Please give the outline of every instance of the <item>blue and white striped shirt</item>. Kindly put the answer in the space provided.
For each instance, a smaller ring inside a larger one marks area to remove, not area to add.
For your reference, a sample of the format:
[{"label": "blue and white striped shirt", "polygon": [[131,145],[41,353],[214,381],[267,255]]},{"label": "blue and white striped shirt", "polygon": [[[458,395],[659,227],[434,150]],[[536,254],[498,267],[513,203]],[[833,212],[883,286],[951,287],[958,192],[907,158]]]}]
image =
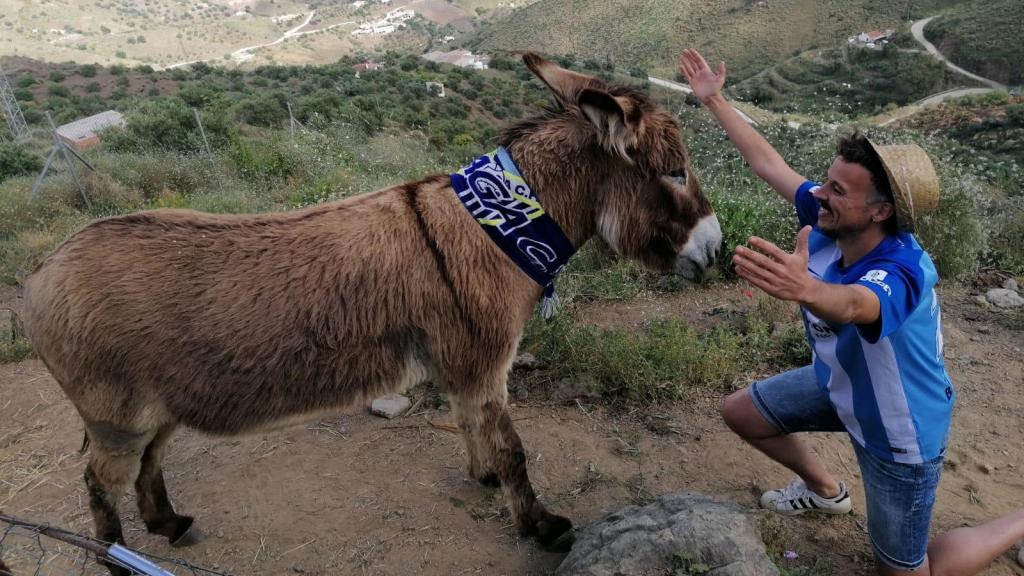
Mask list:
[{"label": "blue and white striped shirt", "polygon": [[817,230],[819,203],[811,194],[817,184],[807,181],[797,191],[795,201],[801,226],[815,226],[809,238],[809,272],[827,283],[866,286],[878,296],[881,308],[879,321],[872,325],[837,324],[825,321],[802,309],[808,340],[813,350],[814,368],[820,384],[827,392],[847,430],[854,440],[878,456],[891,461],[912,464],[932,460],[944,453],[954,401],[953,387],[944,366],[940,305],[935,289],[938,277],[934,264],[912,234],[902,233],[888,236],[870,252],[848,267],[841,266],[842,254],[835,241]]}]

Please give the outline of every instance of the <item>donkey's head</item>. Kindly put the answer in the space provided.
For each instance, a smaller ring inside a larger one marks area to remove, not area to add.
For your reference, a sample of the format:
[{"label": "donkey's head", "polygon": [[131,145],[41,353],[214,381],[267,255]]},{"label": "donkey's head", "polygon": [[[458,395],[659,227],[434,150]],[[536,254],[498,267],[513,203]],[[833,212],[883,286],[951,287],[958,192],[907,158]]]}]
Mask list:
[{"label": "donkey's head", "polygon": [[559,106],[540,117],[520,122],[505,131],[503,143],[519,158],[534,166],[529,167],[543,203],[550,196],[556,205],[549,209],[576,242],[597,233],[618,253],[637,260],[656,271],[673,272],[690,279],[699,279],[716,260],[721,240],[720,226],[693,170],[676,119],[635,89],[613,86],[597,78],[566,70],[530,52],[524,55],[525,64],[551,89]]}]

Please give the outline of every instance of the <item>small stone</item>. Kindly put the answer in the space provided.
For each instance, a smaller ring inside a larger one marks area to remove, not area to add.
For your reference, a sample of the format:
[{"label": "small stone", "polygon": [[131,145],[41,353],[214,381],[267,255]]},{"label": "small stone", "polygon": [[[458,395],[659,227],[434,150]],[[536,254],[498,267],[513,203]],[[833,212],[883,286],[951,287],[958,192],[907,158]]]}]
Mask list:
[{"label": "small stone", "polygon": [[534,355],[529,353],[524,353],[517,356],[514,360],[512,366],[513,369],[532,370],[539,368],[540,363]]},{"label": "small stone", "polygon": [[1013,278],[1008,278],[1010,279],[1005,280],[1002,286],[1003,289],[1010,290],[1015,292],[1019,292],[1019,286],[1017,280]]},{"label": "small stone", "polygon": [[391,394],[374,399],[371,405],[371,413],[390,419],[399,416],[409,408],[411,404],[410,400],[406,397],[398,394]]},{"label": "small stone", "polygon": [[991,303],[986,299],[985,295],[979,295],[981,294],[974,296],[974,300],[979,304],[983,306],[989,306]]},{"label": "small stone", "polygon": [[555,399],[564,401],[576,398],[581,398],[596,397],[600,396],[596,379],[588,375],[577,377],[563,379],[553,385],[552,394]]},{"label": "small stone", "polygon": [[977,331],[981,334],[990,334],[992,330],[991,329],[990,327],[986,326],[978,326]]},{"label": "small stone", "polygon": [[218,528],[216,532],[216,536],[219,538],[224,538],[224,532],[222,528]]},{"label": "small stone", "polygon": [[1024,306],[1024,299],[1016,291],[1000,288],[996,288],[988,291],[985,295],[985,299],[996,306],[1009,309]]},{"label": "small stone", "polygon": [[983,465],[979,465],[979,469],[984,473],[990,475],[994,473],[995,469],[992,465],[988,464],[981,464]]},{"label": "small stone", "polygon": [[973,342],[980,342],[981,340],[981,338],[979,336],[973,335],[968,339]]}]

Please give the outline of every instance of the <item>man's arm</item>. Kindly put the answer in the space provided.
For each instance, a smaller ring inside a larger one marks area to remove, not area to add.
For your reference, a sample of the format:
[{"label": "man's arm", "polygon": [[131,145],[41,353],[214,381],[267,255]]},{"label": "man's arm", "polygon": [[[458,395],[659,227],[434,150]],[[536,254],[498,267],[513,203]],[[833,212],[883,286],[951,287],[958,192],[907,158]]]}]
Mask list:
[{"label": "man's arm", "polygon": [[717,73],[713,72],[704,59],[696,50],[688,49],[679,57],[680,70],[687,79],[695,94],[714,116],[755,174],[767,182],[784,198],[793,203],[797,189],[806,179],[794,171],[774,148],[754,128],[750,126],[724,98],[720,92],[725,80],[725,63],[721,62]]},{"label": "man's arm", "polygon": [[808,254],[808,237],[812,227],[806,226],[798,233],[796,249],[791,255],[767,240],[756,237],[750,238],[750,243],[756,250],[737,245],[734,258],[737,273],[768,294],[779,299],[798,302],[816,316],[826,321],[836,323],[867,325],[875,323],[881,315],[881,304],[878,296],[870,289],[861,285],[841,285],[827,283],[812,277],[807,270]]}]

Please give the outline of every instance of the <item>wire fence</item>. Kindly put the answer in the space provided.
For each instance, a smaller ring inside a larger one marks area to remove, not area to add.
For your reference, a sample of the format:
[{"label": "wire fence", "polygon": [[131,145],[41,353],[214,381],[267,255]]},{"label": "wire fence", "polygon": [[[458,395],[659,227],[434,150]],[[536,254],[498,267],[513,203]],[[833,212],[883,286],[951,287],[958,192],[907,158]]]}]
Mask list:
[{"label": "wire fence", "polygon": [[168,558],[127,548],[121,545],[103,542],[90,537],[45,524],[40,524],[0,513],[0,576],[87,576],[106,576],[110,574],[109,569],[99,562],[98,558],[104,558],[104,562],[127,570],[128,574],[144,576],[230,576],[226,573],[197,566],[185,560]]}]

